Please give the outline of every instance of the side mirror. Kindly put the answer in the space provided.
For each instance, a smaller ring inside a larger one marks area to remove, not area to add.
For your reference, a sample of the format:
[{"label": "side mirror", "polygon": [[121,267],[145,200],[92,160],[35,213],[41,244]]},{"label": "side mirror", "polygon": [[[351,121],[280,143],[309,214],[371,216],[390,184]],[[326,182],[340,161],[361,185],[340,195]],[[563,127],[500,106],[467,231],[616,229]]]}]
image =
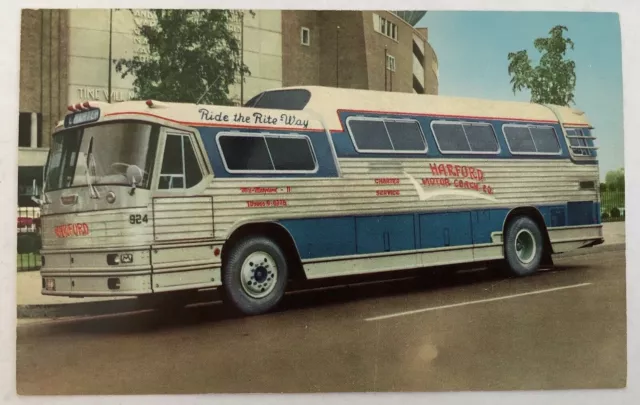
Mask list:
[{"label": "side mirror", "polygon": [[144,174],[142,169],[139,167],[135,165],[129,165],[126,170],[126,176],[129,183],[133,185],[137,184],[141,182]]},{"label": "side mirror", "polygon": [[135,165],[129,165],[126,170],[126,176],[128,181],[131,185],[131,189],[129,193],[130,195],[134,195],[136,189],[136,185],[142,181],[144,173],[142,169]]}]

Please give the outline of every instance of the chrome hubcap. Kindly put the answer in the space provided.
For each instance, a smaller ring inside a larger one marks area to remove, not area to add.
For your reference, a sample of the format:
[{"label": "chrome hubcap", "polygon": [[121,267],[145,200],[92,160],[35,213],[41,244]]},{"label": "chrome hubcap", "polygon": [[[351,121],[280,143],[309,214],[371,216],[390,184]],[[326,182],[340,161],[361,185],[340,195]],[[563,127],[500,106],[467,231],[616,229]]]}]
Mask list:
[{"label": "chrome hubcap", "polygon": [[241,284],[244,291],[250,296],[254,298],[262,298],[268,295],[275,287],[278,275],[276,263],[272,256],[265,252],[258,251],[250,254],[243,262],[241,274]]},{"label": "chrome hubcap", "polygon": [[529,230],[523,229],[518,232],[515,239],[515,243],[516,253],[518,258],[521,262],[525,264],[530,263],[533,259],[535,255],[536,249],[536,243],[535,239],[533,235]]}]

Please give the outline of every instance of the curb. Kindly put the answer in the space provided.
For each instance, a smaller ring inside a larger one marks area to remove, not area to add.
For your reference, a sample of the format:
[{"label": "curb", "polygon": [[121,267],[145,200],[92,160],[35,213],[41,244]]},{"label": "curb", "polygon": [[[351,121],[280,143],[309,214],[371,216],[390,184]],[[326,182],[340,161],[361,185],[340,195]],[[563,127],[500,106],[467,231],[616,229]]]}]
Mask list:
[{"label": "curb", "polygon": [[[86,316],[98,316],[154,309],[153,305],[145,303],[134,297],[130,298],[122,298],[106,301],[95,301],[61,304],[49,304],[17,305],[17,317],[22,319],[31,318],[52,318]],[[560,259],[592,255],[605,252],[620,251],[624,252],[626,248],[626,243],[616,243],[618,244],[601,245],[589,248],[580,249],[565,253],[558,254],[553,256],[554,259]],[[193,304],[212,301],[211,291],[203,291],[196,294],[193,300],[190,304]]]},{"label": "curb", "polygon": [[122,299],[106,301],[101,301],[83,302],[63,304],[51,304],[17,305],[17,318],[51,318],[81,316],[93,316],[110,314],[122,312],[128,312],[145,309],[135,297],[128,299]]},{"label": "curb", "polygon": [[[141,300],[136,297],[132,297],[122,298],[121,297],[112,300],[94,301],[59,304],[51,304],[17,305],[17,315],[18,319],[36,318],[52,318],[69,317],[110,315],[137,311],[152,310],[158,307],[152,303]],[[195,293],[186,305],[198,304],[205,302],[210,302],[215,299],[211,291],[206,290]]]}]

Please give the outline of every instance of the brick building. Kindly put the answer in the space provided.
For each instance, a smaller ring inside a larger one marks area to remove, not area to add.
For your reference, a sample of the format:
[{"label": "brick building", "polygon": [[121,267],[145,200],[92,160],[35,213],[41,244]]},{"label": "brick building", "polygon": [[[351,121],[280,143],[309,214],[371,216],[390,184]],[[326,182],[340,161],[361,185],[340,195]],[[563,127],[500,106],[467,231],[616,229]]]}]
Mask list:
[{"label": "brick building", "polygon": [[31,185],[34,177],[41,186],[42,168],[46,161],[51,129],[65,113],[67,104],[67,92],[68,70],[67,58],[69,42],[68,29],[68,12],[64,10],[23,10],[21,26],[20,68],[18,153],[19,175],[19,205],[30,205]]},{"label": "brick building", "polygon": [[[436,54],[428,42],[428,32],[426,28],[417,28],[394,12],[388,11],[282,11],[283,29],[283,64],[292,68],[283,70],[283,86],[315,85],[429,94],[438,94],[438,67]],[[411,16],[416,23],[424,13]]]}]

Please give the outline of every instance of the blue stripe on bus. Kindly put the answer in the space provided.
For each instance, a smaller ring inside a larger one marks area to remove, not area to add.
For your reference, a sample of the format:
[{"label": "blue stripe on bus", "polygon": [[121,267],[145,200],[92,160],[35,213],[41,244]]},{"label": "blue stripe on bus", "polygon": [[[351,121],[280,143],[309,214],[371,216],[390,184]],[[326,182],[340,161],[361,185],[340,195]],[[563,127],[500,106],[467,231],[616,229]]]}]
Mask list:
[{"label": "blue stripe on bus", "polygon": [[[284,226],[292,236],[303,260],[362,254],[368,254],[491,243],[491,233],[501,231],[510,208],[496,208],[479,210],[461,211],[430,212],[366,216],[351,216],[279,220],[280,224]],[[600,222],[595,212],[599,210],[597,202],[585,202],[543,206],[538,206],[547,227],[560,227],[599,224]]]},{"label": "blue stripe on bus", "polygon": [[[514,160],[531,159],[551,160],[570,159],[567,144],[563,137],[559,136],[562,153],[554,156],[544,155],[513,155],[509,152],[507,144],[501,130],[503,124],[514,123],[524,124],[520,122],[492,120],[484,121],[477,119],[465,119],[465,121],[476,122],[490,122],[494,127],[500,147],[500,154],[476,154],[472,155],[458,154],[442,154],[438,149],[430,127],[431,122],[441,118],[423,117],[415,117],[421,124],[428,147],[427,154],[358,153],[355,148],[348,132],[335,132],[331,134],[338,157],[386,158],[433,159],[510,159]],[[306,174],[231,174],[226,171],[214,137],[220,132],[238,130],[233,128],[209,127],[202,127],[196,127],[200,132],[208,156],[216,177],[258,177],[262,178],[279,177],[337,177],[338,173],[331,148],[324,132],[312,131],[300,132],[310,137],[318,162],[319,169],[316,173]],[[263,130],[247,128],[241,132],[254,133],[264,132]],[[598,164],[594,161],[574,161],[575,164]],[[341,120],[345,123],[347,117],[355,114],[341,113]],[[562,133],[559,124],[548,124],[553,126],[557,133]],[[407,116],[393,115],[384,115],[390,118],[407,118]],[[274,131],[269,132],[286,134],[292,131]],[[373,114],[362,114],[361,116],[377,116]],[[587,145],[593,145],[593,141],[589,140]],[[590,135],[590,130],[585,130],[587,135]]]},{"label": "blue stripe on bus", "polygon": [[[327,136],[324,132],[312,131],[305,132],[301,130],[295,133],[302,134],[308,136],[312,142],[315,154],[318,161],[318,170],[316,173],[288,174],[266,174],[236,173],[232,174],[227,172],[224,166],[223,161],[216,142],[216,135],[220,132],[238,132],[238,129],[213,127],[196,127],[199,131],[207,154],[216,177],[220,178],[233,177],[251,177],[268,178],[272,177],[283,178],[287,178],[296,177],[300,178],[311,177],[337,177],[338,173]],[[247,133],[260,133],[266,131],[258,129],[244,129],[240,132]],[[280,131],[270,130],[269,133],[280,134],[291,134],[293,131]]]}]

